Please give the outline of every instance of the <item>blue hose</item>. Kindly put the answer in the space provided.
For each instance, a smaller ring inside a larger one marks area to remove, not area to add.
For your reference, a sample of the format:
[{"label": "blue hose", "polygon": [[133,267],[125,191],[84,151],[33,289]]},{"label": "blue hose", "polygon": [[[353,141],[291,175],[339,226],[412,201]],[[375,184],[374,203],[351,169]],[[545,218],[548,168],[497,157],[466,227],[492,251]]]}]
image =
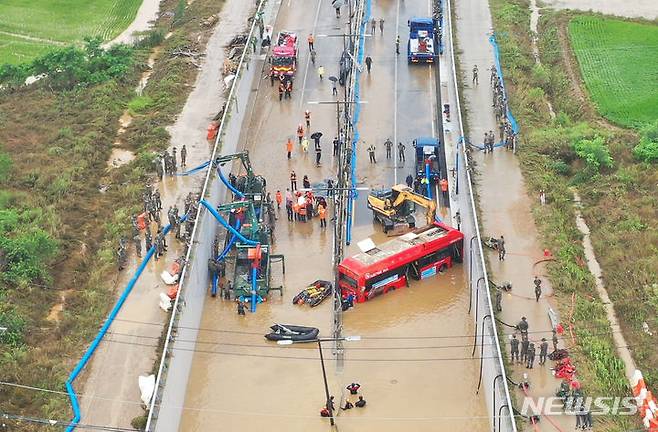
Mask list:
[{"label": "blue hose", "polygon": [[[217,262],[223,260],[228,253],[229,253],[237,238],[234,234],[225,248],[216,258]],[[211,291],[212,297],[216,296],[219,276],[216,272],[213,275],[213,282]],[[235,229],[239,231],[241,223],[240,219],[236,219]]]},{"label": "blue hose", "polygon": [[[346,243],[350,245],[352,236],[352,223],[353,201],[355,196],[352,192],[356,186],[355,182],[356,174],[357,152],[357,143],[360,137],[358,129],[358,123],[361,109],[359,104],[360,98],[360,71],[357,67],[356,73],[354,91],[355,109],[352,121],[354,132],[352,143],[351,174],[351,190],[348,195],[346,237]],[[366,8],[363,20],[360,26],[359,37],[359,52],[358,63],[362,65],[364,53],[366,25],[371,15],[371,0],[366,0]]]},{"label": "blue hose", "polygon": [[[67,427],[65,432],[71,432],[75,429],[81,418],[81,413],[78,400],[75,392],[73,386],[75,380],[87,364],[91,358],[127,299],[145,268],[148,262],[155,253],[155,246],[152,246],[147,252],[140,265],[126,287],[95,338],[83,356],[69,376],[65,384],[74,414],[73,418]],[[172,229],[171,225],[166,225],[162,232],[164,236]],[[184,222],[187,218],[187,214],[180,218],[180,222]]]},{"label": "blue hose", "polygon": [[[496,70],[500,79],[503,93],[503,97],[507,100],[507,96],[505,88],[502,70],[500,60],[499,48],[496,40],[495,33],[489,37],[489,41],[493,47],[494,52],[495,64]],[[514,134],[518,134],[520,128],[511,111],[508,104],[506,111],[506,116],[513,130]]]},{"label": "blue hose", "polygon": [[241,198],[244,198],[245,196],[244,194],[232,186],[229,181],[225,178],[222,172],[220,167],[218,165],[217,170],[217,172],[220,179],[233,193]]},{"label": "blue hose", "polygon": [[186,176],[194,174],[200,171],[209,166],[210,162],[211,161],[206,161],[200,165],[187,171],[186,171],[174,174],[177,176]]},{"label": "blue hose", "polygon": [[217,221],[244,243],[251,246],[255,246],[259,244],[259,242],[248,239],[245,237],[228,223],[214,208],[213,206],[203,199],[198,202],[202,205],[214,216]]},{"label": "blue hose", "polygon": [[425,167],[425,177],[427,192],[427,198],[431,199],[432,198],[431,191],[431,187],[430,166],[429,162],[426,162]]}]

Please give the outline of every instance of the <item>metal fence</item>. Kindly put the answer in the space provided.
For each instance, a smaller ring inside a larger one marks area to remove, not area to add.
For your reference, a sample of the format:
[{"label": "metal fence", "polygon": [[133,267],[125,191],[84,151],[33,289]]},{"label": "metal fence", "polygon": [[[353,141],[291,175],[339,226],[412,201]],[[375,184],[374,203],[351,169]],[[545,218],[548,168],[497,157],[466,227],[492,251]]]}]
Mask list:
[{"label": "metal fence", "polygon": [[501,347],[496,328],[489,287],[489,282],[485,264],[473,189],[473,182],[463,140],[464,135],[459,98],[459,88],[455,66],[454,49],[452,34],[451,0],[445,0],[446,13],[444,17],[449,31],[448,42],[452,59],[452,83],[457,93],[457,107],[456,112],[459,122],[461,141],[457,150],[457,175],[458,192],[455,198],[459,204],[462,223],[461,230],[465,236],[465,254],[464,265],[467,266],[470,297],[469,313],[473,316],[475,327],[475,337],[473,341],[473,355],[480,358],[479,380],[477,392],[484,393],[485,400],[491,419],[491,427],[493,431],[517,432],[506,373],[502,359]]}]

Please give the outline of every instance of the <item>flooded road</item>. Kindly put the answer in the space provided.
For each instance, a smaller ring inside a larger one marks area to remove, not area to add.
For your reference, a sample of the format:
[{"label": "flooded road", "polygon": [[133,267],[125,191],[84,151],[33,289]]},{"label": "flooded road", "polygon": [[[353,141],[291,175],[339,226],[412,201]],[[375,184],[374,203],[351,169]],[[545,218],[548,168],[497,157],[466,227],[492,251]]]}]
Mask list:
[{"label": "flooded road", "polygon": [[[476,394],[479,360],[471,357],[473,326],[468,311],[469,295],[463,266],[457,265],[447,273],[358,305],[344,314],[344,335],[360,335],[363,340],[345,343],[345,367],[337,368],[330,342],[323,348],[330,390],[339,406],[349,397],[345,386],[354,381],[361,383],[361,393],[368,402],[367,409],[336,410],[338,429],[346,431],[389,431],[484,430],[490,426],[482,397]],[[332,279],[332,227],[322,230],[318,221],[288,223],[283,208],[275,232],[275,251],[286,255],[283,297],[274,291],[253,315],[237,316],[235,302],[207,298],[188,385],[180,431],[198,432],[216,429],[251,431],[269,430],[304,431],[326,430],[329,421],[318,416],[325,399],[317,345],[278,346],[262,338],[274,322],[319,327],[321,336],[328,337],[332,331],[332,306],[328,300],[315,309],[291,304],[293,296],[315,279]],[[282,102],[267,80],[261,81],[248,125],[243,129],[242,147],[249,149],[255,172],[266,176],[270,193],[289,188],[289,170],[295,169],[299,179],[308,174],[312,183],[334,176],[335,166],[331,151],[336,114],[334,105],[315,105],[307,102],[334,100],[329,80],[320,81],[310,59],[305,41],[307,34],[339,34],[345,27],[346,13],[338,20],[328,1],[319,1],[310,7],[304,0],[283,1],[275,28],[297,31],[300,35],[300,58],[292,100]],[[359,127],[363,141],[358,144],[357,175],[365,187],[387,187],[400,182],[413,170],[413,138],[432,135],[435,112],[432,71],[426,66],[407,66],[406,55],[395,56],[396,26],[403,42],[409,33],[406,25],[408,17],[428,15],[428,0],[382,0],[373,5],[372,16],[385,21],[383,36],[380,31],[366,41],[365,52],[373,58],[372,74],[363,73],[361,78],[363,104]],[[345,254],[356,254],[356,242],[370,236],[377,242],[385,241],[381,226],[373,224],[371,212],[365,206],[366,191],[361,191],[355,207],[353,242]],[[306,109],[311,110],[311,131],[322,131],[322,165],[316,168],[313,154],[301,152],[294,133]],[[336,74],[342,41],[338,38],[316,38],[317,66],[324,65],[327,76]],[[383,144],[387,137],[407,144],[405,164],[386,159]],[[371,143],[377,144],[377,164],[369,164],[366,148]],[[286,159],[285,143],[289,136],[296,141],[291,161]]]},{"label": "flooded road", "polygon": [[[82,423],[126,428],[130,426],[131,419],[144,413],[141,406],[138,376],[151,374],[156,357],[157,343],[169,314],[158,307],[160,293],[166,293],[169,288],[161,279],[160,274],[169,267],[176,258],[185,254],[185,246],[170,235],[167,239],[168,249],[164,257],[158,260],[151,259],[85,372],[87,379],[83,389],[77,389],[83,395],[81,399]],[[221,72],[224,57],[224,46],[237,34],[244,30],[254,6],[239,0],[226,0],[222,6],[219,23],[209,40],[207,53],[193,90],[175,124],[170,127],[171,138],[169,152],[176,146],[179,150],[185,143],[188,151],[186,169],[191,169],[208,160],[211,148],[206,140],[206,128],[221,106],[223,98],[223,86]],[[194,176],[165,177],[162,181],[153,180],[152,188],[160,192],[162,199],[161,219],[167,224],[167,209],[176,203],[181,210],[187,193],[200,191],[204,178],[202,173]],[[114,279],[116,290],[121,293],[142,259],[136,256],[133,242],[128,241],[129,265],[120,273],[107,276]],[[128,115],[122,117],[119,125],[123,128],[129,127],[132,118]],[[155,223],[150,225],[155,239]],[[148,95],[148,85],[143,91]],[[129,158],[125,153],[120,158]],[[142,250],[145,243],[142,236]],[[157,49],[152,58],[157,56]]]}]

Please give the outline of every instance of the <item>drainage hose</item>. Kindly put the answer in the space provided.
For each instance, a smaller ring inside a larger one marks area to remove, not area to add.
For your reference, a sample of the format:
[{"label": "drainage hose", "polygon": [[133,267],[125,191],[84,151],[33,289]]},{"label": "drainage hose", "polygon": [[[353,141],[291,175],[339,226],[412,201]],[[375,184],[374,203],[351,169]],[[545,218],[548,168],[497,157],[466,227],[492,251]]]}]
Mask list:
[{"label": "drainage hose", "polygon": [[203,170],[205,168],[209,166],[210,162],[211,161],[206,161],[200,165],[187,171],[186,171],[174,174],[177,176],[186,176],[191,175]]},{"label": "drainage hose", "polygon": [[[75,429],[81,418],[81,412],[77,396],[73,387],[73,383],[92,357],[116,317],[133,289],[137,281],[143,272],[147,264],[155,252],[155,246],[152,246],[147,252],[141,263],[133,276],[128,283],[117,302],[111,311],[107,319],[85,353],[69,376],[65,384],[74,414],[73,418],[67,427],[65,432],[71,432]],[[172,229],[172,225],[166,225],[162,232],[164,236]],[[180,218],[181,223],[187,220],[187,214]]]},{"label": "drainage hose", "polygon": [[254,265],[251,272],[252,281],[251,306],[250,304],[251,311],[252,313],[256,312],[257,302],[257,267]]},{"label": "drainage hose", "polygon": [[427,192],[427,198],[432,199],[431,188],[430,166],[429,162],[426,162],[425,167],[425,177]]},{"label": "drainage hose", "polygon": [[251,246],[255,246],[259,244],[259,242],[251,240],[245,237],[238,231],[229,224],[214,208],[214,207],[205,200],[202,199],[198,202],[202,205],[214,216],[216,220],[234,235],[244,243]]},{"label": "drainage hose", "polygon": [[240,198],[244,198],[245,196],[244,194],[231,185],[231,184],[225,177],[222,172],[220,167],[218,165],[217,168],[217,172],[220,179],[227,187],[230,190],[236,195],[240,197]]}]

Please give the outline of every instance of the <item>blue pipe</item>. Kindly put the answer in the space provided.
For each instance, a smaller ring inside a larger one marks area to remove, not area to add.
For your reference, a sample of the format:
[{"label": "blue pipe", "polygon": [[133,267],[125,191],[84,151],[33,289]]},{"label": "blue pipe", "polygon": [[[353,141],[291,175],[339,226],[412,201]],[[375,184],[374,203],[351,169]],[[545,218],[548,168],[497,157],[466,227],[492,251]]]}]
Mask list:
[{"label": "blue pipe", "polygon": [[[356,104],[352,122],[354,133],[352,141],[351,174],[351,189],[356,191],[355,177],[356,179],[357,145],[360,135],[358,128],[358,124],[361,108],[359,103],[360,99],[360,79],[361,71],[357,68],[356,73],[354,91],[354,97]],[[360,26],[359,37],[359,54],[358,63],[362,65],[364,53],[366,25],[371,15],[371,0],[366,0],[366,8],[363,20]],[[351,192],[348,195],[346,235],[346,242],[349,246],[352,236],[352,214],[354,205],[353,201],[356,195]]]},{"label": "blue pipe", "polygon": [[186,171],[174,174],[177,176],[186,176],[197,173],[198,172],[209,166],[210,162],[211,161],[206,161],[200,165],[187,171]]},{"label": "blue pipe", "polygon": [[[503,92],[503,97],[508,101],[506,92],[500,59],[499,48],[496,40],[495,33],[489,37],[489,41],[493,47],[495,63],[496,70],[499,76],[501,81],[501,85]],[[508,104],[506,111],[506,116],[513,130],[514,134],[518,134],[520,128],[511,111]]]},{"label": "blue pipe", "polygon": [[[143,272],[148,262],[155,253],[155,246],[152,246],[147,252],[140,265],[126,287],[95,338],[83,356],[69,376],[65,384],[74,414],[73,418],[67,427],[65,432],[71,432],[75,429],[81,418],[81,413],[77,397],[73,387],[73,383],[92,357],[95,351],[106,334],[109,328],[120,311],[127,298],[133,289],[138,279]],[[166,225],[163,230],[163,235],[165,235],[172,229],[171,225]],[[180,218],[180,222],[184,222],[187,218],[187,214]]]},{"label": "blue pipe", "polygon": [[232,186],[229,181],[225,178],[219,166],[217,166],[217,172],[220,179],[233,193],[241,198],[244,198],[245,196],[244,194]]},{"label": "blue pipe", "polygon": [[427,198],[432,199],[431,188],[430,166],[429,162],[426,162],[425,167],[425,177],[427,192]]},{"label": "blue pipe", "polygon": [[[229,242],[223,251],[216,258],[217,262],[223,260],[230,250],[234,244],[238,236],[233,235]],[[211,293],[213,297],[217,295],[217,289],[218,285],[219,275],[215,272],[213,275],[213,279]],[[241,223],[239,218],[236,221],[235,229],[239,231]]]},{"label": "blue pipe", "polygon": [[242,242],[251,246],[255,246],[259,244],[259,242],[248,239],[239,232],[229,224],[225,220],[214,208],[213,206],[203,199],[198,202],[201,204],[214,216],[217,221],[233,234],[239,238]]},{"label": "blue pipe", "polygon": [[252,287],[251,304],[250,306],[252,314],[256,312],[257,302],[257,268],[254,264],[254,266],[252,266],[251,277],[252,275]]}]

